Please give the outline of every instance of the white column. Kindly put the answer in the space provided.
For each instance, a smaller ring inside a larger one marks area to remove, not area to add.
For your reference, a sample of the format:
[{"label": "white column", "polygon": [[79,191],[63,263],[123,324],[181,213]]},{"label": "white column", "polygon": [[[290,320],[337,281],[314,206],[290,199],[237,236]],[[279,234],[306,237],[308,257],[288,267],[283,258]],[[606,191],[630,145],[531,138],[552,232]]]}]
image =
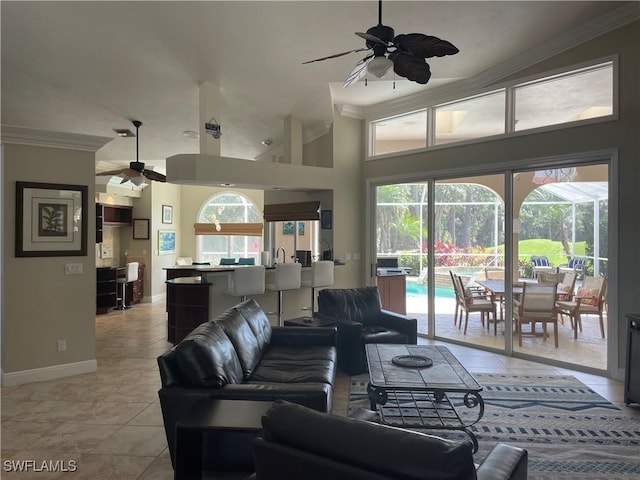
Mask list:
[{"label": "white column", "polygon": [[[219,91],[219,87],[209,82],[203,82],[199,88],[199,127],[200,153],[208,155],[220,156],[220,139],[216,139],[205,131],[205,123],[209,122],[212,118],[216,119],[215,123],[220,123]],[[224,135],[224,129],[220,132]]]}]

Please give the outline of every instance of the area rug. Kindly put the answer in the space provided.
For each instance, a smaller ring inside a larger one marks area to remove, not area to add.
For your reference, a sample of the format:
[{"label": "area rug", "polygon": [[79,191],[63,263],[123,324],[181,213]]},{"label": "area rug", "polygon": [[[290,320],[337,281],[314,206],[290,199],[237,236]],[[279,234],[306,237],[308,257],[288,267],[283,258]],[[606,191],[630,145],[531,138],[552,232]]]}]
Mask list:
[{"label": "area rug", "polygon": [[[537,480],[562,479],[602,479],[611,480],[640,478],[640,423],[606,400],[572,376],[489,374],[473,374],[483,386],[482,396],[485,404],[484,418],[470,428],[478,438],[479,450],[473,457],[479,463],[496,443],[501,442],[525,448],[529,455],[529,478]],[[366,374],[351,378],[349,411],[369,407],[366,389],[368,378]],[[458,440],[467,441],[466,435],[451,431],[430,430],[428,433]],[[461,398],[452,397],[452,401],[459,409],[462,417],[467,415]]]}]

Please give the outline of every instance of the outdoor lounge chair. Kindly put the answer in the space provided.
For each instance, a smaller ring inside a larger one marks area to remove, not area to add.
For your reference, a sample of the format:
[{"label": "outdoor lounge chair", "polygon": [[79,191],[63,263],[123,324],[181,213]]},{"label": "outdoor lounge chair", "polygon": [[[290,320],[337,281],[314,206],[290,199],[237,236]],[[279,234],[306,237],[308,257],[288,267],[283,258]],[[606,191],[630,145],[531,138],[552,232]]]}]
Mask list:
[{"label": "outdoor lounge chair", "polygon": [[581,258],[577,258],[573,257],[575,258],[571,258],[567,264],[559,265],[558,270],[559,273],[574,273],[581,277],[584,273],[584,267],[587,259]]},{"label": "outdoor lounge chair", "polygon": [[553,272],[554,270],[547,256],[531,256],[531,260],[533,272],[533,277],[537,279],[537,274],[541,272]]}]

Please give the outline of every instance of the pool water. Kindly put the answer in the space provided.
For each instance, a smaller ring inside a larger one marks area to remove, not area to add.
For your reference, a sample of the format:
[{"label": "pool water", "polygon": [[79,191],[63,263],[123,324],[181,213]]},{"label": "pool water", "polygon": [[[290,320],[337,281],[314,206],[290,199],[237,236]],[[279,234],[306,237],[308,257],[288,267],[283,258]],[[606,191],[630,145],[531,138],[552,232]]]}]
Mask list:
[{"label": "pool water", "polygon": [[[407,282],[406,287],[406,296],[426,296],[428,289],[426,285],[413,282]],[[436,287],[435,292],[435,297],[446,298],[455,298],[453,290],[443,287]]]}]

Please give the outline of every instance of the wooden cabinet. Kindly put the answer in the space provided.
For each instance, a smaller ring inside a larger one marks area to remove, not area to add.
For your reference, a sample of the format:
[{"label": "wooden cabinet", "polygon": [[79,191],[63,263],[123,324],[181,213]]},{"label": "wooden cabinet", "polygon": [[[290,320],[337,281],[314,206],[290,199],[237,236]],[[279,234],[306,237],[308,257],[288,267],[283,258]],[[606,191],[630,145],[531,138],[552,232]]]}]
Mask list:
[{"label": "wooden cabinet", "polygon": [[202,283],[201,277],[178,277],[166,281],[167,287],[167,303],[168,323],[167,340],[175,344],[179,342],[196,327],[209,320],[209,290],[212,284],[206,283]]},{"label": "wooden cabinet", "polygon": [[402,274],[397,275],[381,275],[377,276],[377,284],[380,295],[381,303],[383,309],[398,313],[406,316],[406,275]]},{"label": "wooden cabinet", "polygon": [[118,288],[117,278],[119,267],[105,267],[96,269],[96,279],[97,283],[96,296],[96,314],[102,314],[106,313],[111,309],[117,306],[118,296],[117,288]]},{"label": "wooden cabinet", "polygon": [[640,314],[627,314],[628,329],[627,354],[625,380],[624,401],[627,405],[631,403],[640,403]]},{"label": "wooden cabinet", "polygon": [[96,243],[101,243],[103,240],[103,230],[104,226],[132,226],[132,211],[133,207],[129,206],[120,206],[114,205],[96,204]]}]

